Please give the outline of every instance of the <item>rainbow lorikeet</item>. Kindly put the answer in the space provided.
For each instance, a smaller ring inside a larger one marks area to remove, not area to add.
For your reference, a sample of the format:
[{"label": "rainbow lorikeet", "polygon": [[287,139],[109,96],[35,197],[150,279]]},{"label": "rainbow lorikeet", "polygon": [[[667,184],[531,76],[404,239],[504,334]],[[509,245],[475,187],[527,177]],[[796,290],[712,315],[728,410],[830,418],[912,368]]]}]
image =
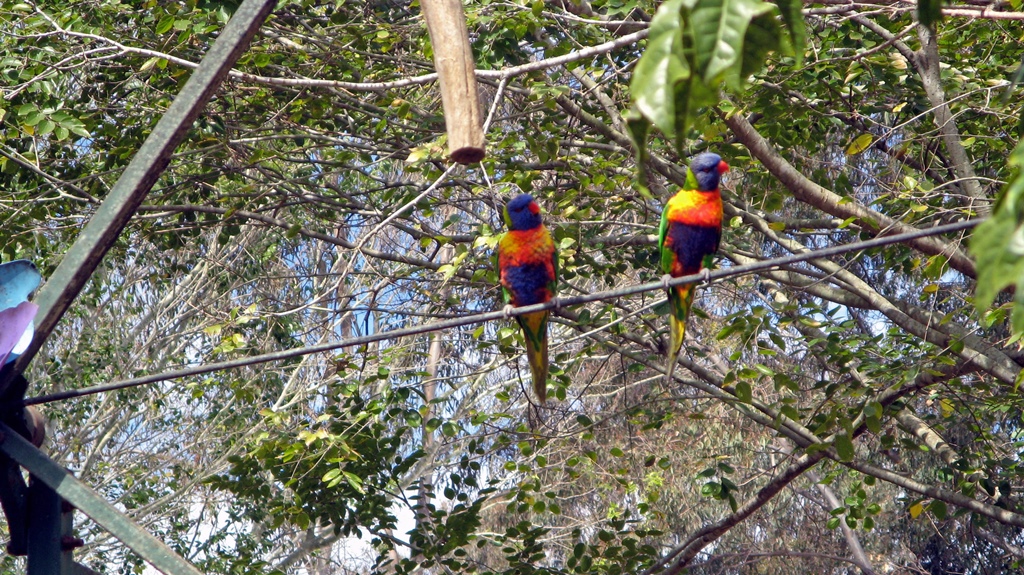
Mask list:
[{"label": "rainbow lorikeet", "polygon": [[[667,283],[671,278],[695,274],[702,271],[707,274],[720,243],[723,209],[719,188],[720,176],[729,169],[728,164],[715,153],[702,153],[693,158],[687,172],[685,185],[666,204],[663,211],[659,232],[659,242],[662,269],[665,273],[664,279]],[[671,379],[677,357],[683,342],[686,322],[692,302],[694,284],[690,283],[668,288],[668,294],[671,334],[667,379]]]},{"label": "rainbow lorikeet", "polygon": [[[558,267],[556,250],[552,236],[542,223],[539,206],[530,194],[522,194],[509,201],[504,210],[504,220],[509,229],[500,238],[497,247],[497,263],[506,309],[547,302],[554,298],[557,290]],[[515,316],[522,329],[532,375],[534,392],[542,403],[546,398],[546,383],[548,371],[548,339],[547,335],[549,311],[545,310]]]}]

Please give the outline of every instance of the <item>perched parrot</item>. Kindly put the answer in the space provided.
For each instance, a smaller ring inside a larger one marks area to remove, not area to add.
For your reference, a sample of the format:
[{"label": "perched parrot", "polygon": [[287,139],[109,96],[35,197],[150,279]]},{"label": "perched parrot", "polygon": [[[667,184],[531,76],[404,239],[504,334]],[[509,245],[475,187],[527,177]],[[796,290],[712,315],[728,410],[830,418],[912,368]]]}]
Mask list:
[{"label": "perched parrot", "polygon": [[[687,173],[685,185],[665,204],[659,230],[659,242],[662,269],[665,273],[664,279],[667,283],[671,278],[695,274],[702,271],[707,274],[720,244],[723,209],[719,188],[720,176],[729,169],[728,164],[715,153],[702,153],[692,159]],[[671,335],[667,381],[672,378],[678,354],[683,342],[686,322],[693,298],[693,284],[686,284],[668,288],[668,294]]]},{"label": "perched parrot", "polygon": [[[521,194],[510,201],[504,209],[504,219],[508,229],[499,240],[497,247],[497,263],[506,309],[547,302],[554,298],[557,290],[557,254],[552,236],[542,223],[539,206],[530,194]],[[549,310],[515,316],[523,331],[527,354],[532,374],[534,391],[541,402],[546,400],[546,383],[548,371],[548,339],[547,334]]]}]

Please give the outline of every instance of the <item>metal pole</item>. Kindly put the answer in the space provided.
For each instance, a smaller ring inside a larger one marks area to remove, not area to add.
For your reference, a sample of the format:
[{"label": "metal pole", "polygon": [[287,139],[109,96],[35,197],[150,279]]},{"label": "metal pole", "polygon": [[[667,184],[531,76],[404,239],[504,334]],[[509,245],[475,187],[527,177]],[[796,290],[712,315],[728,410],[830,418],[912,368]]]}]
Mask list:
[{"label": "metal pole", "polygon": [[63,555],[61,546],[62,526],[61,499],[54,490],[33,476],[30,478],[28,500],[28,544],[27,575],[65,575],[64,566]]}]

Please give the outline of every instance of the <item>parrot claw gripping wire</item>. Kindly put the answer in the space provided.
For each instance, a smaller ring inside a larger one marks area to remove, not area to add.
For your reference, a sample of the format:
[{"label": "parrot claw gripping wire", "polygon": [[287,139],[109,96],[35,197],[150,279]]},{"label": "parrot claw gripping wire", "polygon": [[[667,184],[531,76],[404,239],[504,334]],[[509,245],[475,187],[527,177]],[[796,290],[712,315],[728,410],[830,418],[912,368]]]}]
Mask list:
[{"label": "parrot claw gripping wire", "polygon": [[506,304],[502,310],[504,314],[506,319],[509,319],[513,317],[513,314],[514,306],[510,304]]},{"label": "parrot claw gripping wire", "polygon": [[703,284],[704,283],[709,283],[710,281],[710,274],[711,272],[709,268],[702,268],[700,272],[699,272],[701,276]]},{"label": "parrot claw gripping wire", "polygon": [[674,277],[669,274],[664,274],[661,279],[663,287],[667,290],[670,289],[670,283],[673,278]]}]

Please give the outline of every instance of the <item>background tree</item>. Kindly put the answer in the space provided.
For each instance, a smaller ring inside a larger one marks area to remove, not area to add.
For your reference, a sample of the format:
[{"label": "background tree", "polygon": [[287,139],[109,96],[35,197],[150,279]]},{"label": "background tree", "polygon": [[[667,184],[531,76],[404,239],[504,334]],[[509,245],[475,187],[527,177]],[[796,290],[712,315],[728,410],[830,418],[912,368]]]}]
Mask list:
[{"label": "background tree", "polygon": [[[961,231],[731,276],[700,290],[676,381],[666,386],[661,369],[667,331],[661,290],[558,309],[551,329],[553,401],[534,406],[513,321],[488,322],[49,404],[50,454],[207,572],[668,573],[887,573],[1008,573],[1022,561],[1020,352],[1010,342],[1012,296],[990,293],[996,307],[977,313],[971,300],[978,272]],[[1023,61],[1019,5],[943,7],[944,21],[920,26],[914,4],[829,2],[802,6],[729,2],[717,29],[743,57],[709,68],[722,45],[663,36],[666,25],[685,35],[715,3],[575,2],[471,2],[465,6],[487,113],[488,159],[468,168],[445,165],[441,106],[431,75],[431,51],[417,2],[282,2],[198,122],[144,205],[31,368],[32,395],[366,335],[497,309],[501,302],[490,255],[502,227],[499,207],[522,190],[538,197],[559,246],[563,297],[657,280],[655,236],[663,199],[682,183],[687,156],[712,149],[729,161],[722,269],[989,214],[1024,125],[1014,76]],[[52,271],[230,15],[234,2],[49,2],[0,4],[0,65],[4,95],[0,155],[5,260],[25,257]],[[86,522],[84,562],[104,572],[139,572],[139,560]],[[638,83],[658,57],[640,55],[667,42],[673,74]],[[765,31],[785,31],[779,44],[765,44]],[[644,100],[671,85],[660,104]]]}]

